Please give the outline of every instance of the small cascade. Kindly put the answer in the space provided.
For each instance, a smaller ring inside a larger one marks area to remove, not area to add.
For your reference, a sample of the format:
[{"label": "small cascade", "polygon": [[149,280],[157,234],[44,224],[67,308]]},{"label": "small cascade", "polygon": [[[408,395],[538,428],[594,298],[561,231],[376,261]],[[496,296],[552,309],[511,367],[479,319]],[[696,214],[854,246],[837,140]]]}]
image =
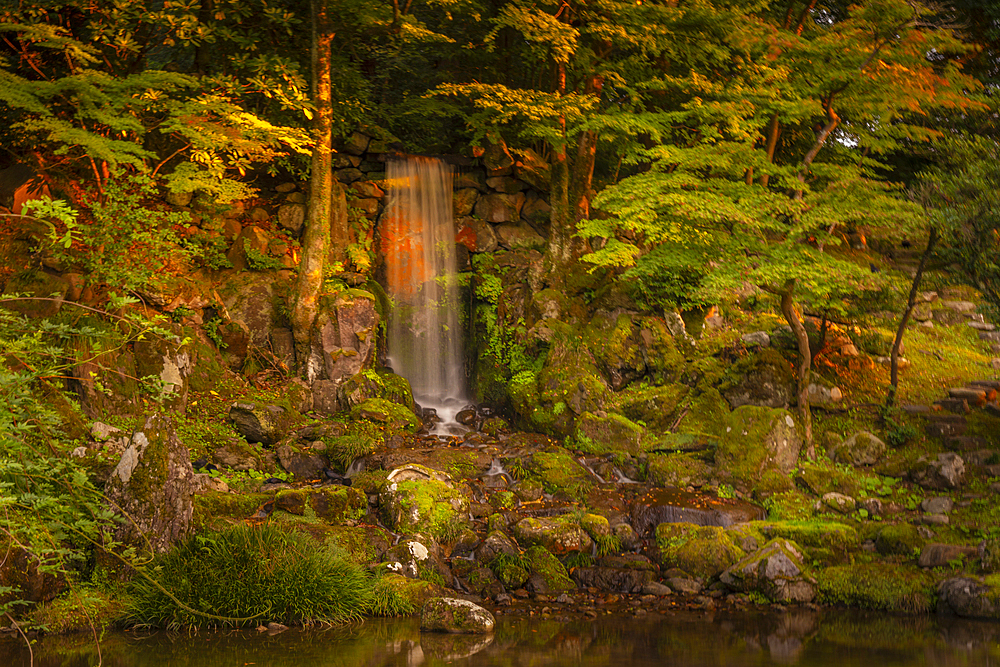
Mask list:
[{"label": "small cascade", "polygon": [[438,434],[457,434],[468,430],[455,421],[455,417],[468,403],[462,353],[463,347],[460,313],[461,301],[457,281],[457,264],[455,254],[455,231],[452,213],[452,178],[450,167],[439,160],[419,156],[387,162],[388,201],[381,228],[382,250],[386,265],[386,289],[394,305],[388,325],[388,358],[393,370],[410,382],[415,400],[421,407],[434,409],[440,419],[432,432]]}]

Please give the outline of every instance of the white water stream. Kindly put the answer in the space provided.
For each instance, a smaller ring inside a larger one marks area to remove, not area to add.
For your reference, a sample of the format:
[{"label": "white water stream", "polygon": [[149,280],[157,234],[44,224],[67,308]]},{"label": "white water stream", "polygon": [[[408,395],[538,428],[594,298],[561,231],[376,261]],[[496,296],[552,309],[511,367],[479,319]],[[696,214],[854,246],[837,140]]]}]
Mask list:
[{"label": "white water stream", "polygon": [[382,224],[382,250],[386,263],[387,292],[394,305],[388,325],[388,360],[394,371],[409,381],[416,401],[422,408],[434,408],[441,421],[432,432],[439,434],[458,434],[468,430],[455,421],[456,416],[468,403],[462,354],[463,346],[460,316],[461,301],[457,281],[457,264],[455,254],[455,230],[452,213],[452,177],[450,167],[439,160],[419,157],[389,161],[387,165],[388,201]]}]

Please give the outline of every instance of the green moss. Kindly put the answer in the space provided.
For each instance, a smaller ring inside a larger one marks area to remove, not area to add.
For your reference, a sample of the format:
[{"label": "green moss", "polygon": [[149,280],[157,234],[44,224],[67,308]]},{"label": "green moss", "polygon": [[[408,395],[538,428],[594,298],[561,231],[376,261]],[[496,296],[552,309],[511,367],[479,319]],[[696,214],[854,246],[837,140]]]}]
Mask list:
[{"label": "green moss", "polygon": [[723,528],[711,526],[698,526],[687,523],[664,523],[658,525],[655,532],[656,540],[660,550],[661,563],[665,567],[676,567],[691,575],[705,579],[709,579],[719,576],[723,571],[737,562],[746,555],[743,550],[734,543],[730,535]]},{"label": "green moss", "polygon": [[352,478],[352,486],[366,494],[374,495],[383,493],[388,485],[387,477],[388,471],[379,469],[377,470],[368,470],[360,472]]},{"label": "green moss", "polygon": [[393,544],[394,539],[393,535],[380,526],[368,524],[353,526],[336,525],[326,527],[324,541],[328,544],[341,549],[350,555],[353,560],[360,563],[373,563],[383,551]]},{"label": "green moss", "polygon": [[684,403],[687,411],[678,425],[678,432],[700,434],[718,437],[724,434],[730,412],[729,405],[717,390],[713,388],[708,388]]},{"label": "green moss", "polygon": [[412,433],[416,431],[419,426],[419,421],[414,413],[410,409],[396,404],[388,400],[375,398],[366,400],[352,408],[351,413],[352,418],[358,420],[362,419],[384,425],[394,430],[404,430]]},{"label": "green moss", "polygon": [[391,503],[383,502],[383,507],[392,515],[388,517],[391,527],[397,532],[410,535],[427,534],[440,542],[447,543],[468,526],[468,501],[463,492],[445,482],[428,479],[397,482],[395,492],[391,492]]},{"label": "green moss", "polygon": [[823,563],[832,563],[845,560],[850,552],[859,548],[860,540],[857,532],[852,526],[832,521],[814,520],[810,521],[773,521],[751,522],[753,527],[758,530],[769,540],[778,536],[795,542],[804,548],[807,559]]},{"label": "green moss", "polygon": [[309,503],[316,516],[325,521],[332,524],[342,524],[348,521],[356,521],[361,519],[367,514],[368,504],[366,495],[361,491],[352,487],[340,486],[329,486],[314,490],[311,494]]},{"label": "green moss", "polygon": [[815,499],[796,489],[778,492],[771,495],[764,501],[764,505],[768,512],[768,520],[773,521],[803,521],[812,517],[814,513],[813,507]]},{"label": "green moss", "polygon": [[671,384],[663,386],[651,386],[643,384],[633,384],[620,392],[608,401],[608,407],[616,409],[631,420],[644,423],[648,428],[663,432],[669,430],[675,422],[680,404],[687,396],[690,390],[685,384]]},{"label": "green moss", "polygon": [[927,613],[935,608],[934,576],[916,568],[894,565],[872,563],[832,567],[819,571],[817,575],[818,601],[827,604],[837,604],[898,613]]},{"label": "green moss", "polygon": [[499,490],[490,494],[488,501],[490,506],[497,511],[506,510],[511,510],[517,507],[519,503],[517,496],[513,492],[505,490]]},{"label": "green moss", "polygon": [[796,481],[804,485],[817,496],[821,496],[829,492],[837,492],[853,497],[857,496],[861,486],[859,479],[864,473],[856,470],[837,466],[830,461],[822,459],[814,462],[803,461],[796,475]]},{"label": "green moss", "polygon": [[573,439],[577,449],[586,453],[596,455],[624,452],[634,455],[642,452],[647,433],[643,427],[618,414],[612,413],[602,417],[589,413],[584,413],[576,421]]},{"label": "green moss", "polygon": [[648,455],[647,482],[655,486],[672,486],[685,487],[690,485],[695,486],[702,486],[707,483],[714,473],[713,468],[702,460],[698,454],[687,453],[677,454],[654,454]]},{"label": "green moss", "polygon": [[787,410],[752,406],[742,406],[727,416],[715,456],[716,465],[744,484],[752,487],[760,481],[764,471],[770,469],[790,472],[797,463],[801,440],[796,423]]},{"label": "green moss", "polygon": [[521,587],[528,579],[530,575],[530,563],[527,558],[521,555],[516,556],[500,553],[489,563],[489,567],[500,582],[509,590]]},{"label": "green moss", "polygon": [[558,559],[542,546],[535,546],[528,549],[525,555],[528,562],[530,573],[541,576],[550,591],[567,591],[577,589],[576,583],[568,575],[566,568]]},{"label": "green moss", "polygon": [[917,527],[908,523],[899,523],[882,527],[875,540],[877,550],[882,555],[898,555],[910,557],[919,552],[925,541],[921,536]]},{"label": "green moss", "polygon": [[525,466],[531,478],[539,482],[547,492],[565,499],[583,499],[594,486],[594,481],[590,475],[569,452],[560,447],[550,447],[543,451],[536,452],[525,462]]}]

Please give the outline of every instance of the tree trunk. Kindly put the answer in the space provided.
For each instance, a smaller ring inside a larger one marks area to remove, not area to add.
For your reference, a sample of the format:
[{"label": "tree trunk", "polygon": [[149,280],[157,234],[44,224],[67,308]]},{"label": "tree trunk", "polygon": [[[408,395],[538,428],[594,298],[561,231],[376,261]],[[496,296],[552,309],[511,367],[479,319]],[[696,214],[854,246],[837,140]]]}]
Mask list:
[{"label": "tree trunk", "polygon": [[800,361],[798,371],[797,399],[804,432],[804,438],[806,446],[806,456],[811,460],[815,459],[813,440],[811,414],[808,393],[811,371],[811,355],[809,339],[803,323],[797,314],[794,303],[794,294],[796,279],[788,281],[781,292],[781,309],[784,317],[794,333],[797,342]]},{"label": "tree trunk", "polygon": [[[335,188],[332,172],[332,119],[331,44],[334,36],[331,30],[326,0],[312,0],[313,30],[312,58],[313,94],[316,111],[314,122],[314,136],[315,144],[312,155],[309,203],[309,213],[302,244],[302,254],[290,318],[294,335],[297,371],[312,383],[319,371],[308,363],[311,357],[311,331],[315,321],[326,268],[326,259],[332,229],[331,210]],[[343,198],[343,191],[338,182],[335,189]]]},{"label": "tree trunk", "polygon": [[907,306],[899,323],[895,337],[890,357],[890,384],[885,404],[887,409],[894,407],[898,386],[898,361],[906,326],[910,318],[916,303],[916,298],[927,262],[938,239],[938,233],[936,227],[931,227],[926,248],[921,256],[917,270],[912,281]]}]

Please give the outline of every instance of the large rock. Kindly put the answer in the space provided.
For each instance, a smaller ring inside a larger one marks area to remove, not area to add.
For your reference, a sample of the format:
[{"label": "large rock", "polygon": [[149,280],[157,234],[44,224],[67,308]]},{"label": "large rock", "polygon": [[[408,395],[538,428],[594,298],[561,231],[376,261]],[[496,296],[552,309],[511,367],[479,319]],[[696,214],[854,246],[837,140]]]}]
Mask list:
[{"label": "large rock", "polygon": [[938,584],[938,601],[937,610],[939,614],[952,614],[966,618],[1000,619],[1000,591],[996,586],[992,586],[967,577],[960,577],[944,580]]},{"label": "large rock", "polygon": [[277,219],[280,226],[291,233],[295,238],[299,235],[304,225],[305,219],[306,209],[305,205],[297,203],[286,203],[279,207],[277,211]]},{"label": "large rock", "polygon": [[422,609],[420,631],[456,633],[485,634],[493,632],[495,625],[495,619],[489,611],[467,600],[439,597],[427,600]]},{"label": "large rock", "polygon": [[879,462],[887,450],[886,443],[868,431],[858,431],[845,441],[834,447],[830,453],[831,457],[838,462],[858,466],[870,466]]},{"label": "large rock", "polygon": [[515,194],[491,194],[480,197],[474,207],[474,212],[477,217],[491,223],[507,223],[519,221],[521,208],[526,198],[522,192]]},{"label": "large rock", "polygon": [[373,299],[350,296],[345,293],[337,297],[333,305],[321,313],[313,332],[311,350],[306,370],[309,382],[319,379],[332,381],[338,384],[371,366],[374,359],[376,340],[376,331],[379,319]]},{"label": "large rock", "polygon": [[154,553],[166,552],[179,541],[187,537],[190,531],[195,489],[195,477],[187,448],[183,446],[177,436],[171,418],[155,414],[147,419],[143,429],[135,432],[107,484],[106,497],[127,519],[114,530],[115,538],[128,544],[145,546],[146,541]]},{"label": "large rock", "polygon": [[540,518],[524,518],[513,527],[513,534],[521,546],[542,545],[553,554],[565,554],[571,552],[590,552],[593,542],[591,538],[578,522],[569,517],[544,517]]},{"label": "large rock", "polygon": [[8,586],[11,590],[6,592],[0,591],[0,605],[13,600],[21,600],[27,602],[48,602],[54,599],[68,587],[65,575],[40,566],[42,562],[33,554],[5,539],[0,544],[4,556],[0,561],[0,589]]},{"label": "large rock", "polygon": [[786,408],[796,400],[796,384],[789,362],[777,351],[769,348],[762,350],[748,359],[740,361],[730,369],[730,374],[737,379],[721,392],[733,409],[748,405],[776,408]]},{"label": "large rock", "polygon": [[398,533],[427,536],[439,542],[446,542],[455,537],[469,525],[469,492],[467,487],[453,483],[451,477],[446,473],[411,463],[391,471],[387,478],[388,484],[381,498],[383,511],[388,522],[387,527]]},{"label": "large rock", "polygon": [[499,244],[493,227],[488,223],[473,217],[458,218],[457,225],[457,241],[462,244],[471,252],[484,252],[489,253],[495,251]]},{"label": "large rock", "polygon": [[478,190],[474,188],[463,188],[454,190],[453,197],[453,215],[456,220],[471,214],[480,195]]},{"label": "large rock", "polygon": [[289,445],[283,445],[277,448],[277,454],[282,467],[294,476],[297,481],[323,479],[323,472],[326,467],[326,460],[322,457],[313,452],[301,452]]},{"label": "large rock", "polygon": [[687,573],[707,580],[718,576],[745,557],[745,552],[733,542],[731,536],[721,527],[705,526],[683,523],[663,523],[656,527],[656,541],[660,551],[661,564],[667,568],[678,568]]},{"label": "large rock", "polygon": [[737,409],[725,417],[725,429],[720,438],[715,460],[717,467],[728,471],[738,479],[748,484],[758,481],[767,470],[775,470],[785,474],[796,468],[802,441],[797,425],[792,415],[787,410],[751,406],[747,405]]},{"label": "large rock", "polygon": [[928,461],[922,458],[917,468],[911,471],[910,475],[914,482],[927,489],[942,490],[959,488],[965,482],[965,467],[963,458],[954,452],[946,452],[937,455],[935,459]]},{"label": "large rock", "polygon": [[496,230],[499,244],[506,248],[511,250],[534,249],[541,249],[545,247],[546,243],[545,239],[540,235],[529,225],[523,222],[513,222],[497,225]]},{"label": "large rock", "polygon": [[516,155],[517,159],[514,166],[514,172],[516,177],[530,185],[540,192],[548,192],[551,186],[551,176],[549,164],[541,157],[530,149],[522,149]]},{"label": "large rock", "polygon": [[918,559],[918,565],[924,568],[945,567],[953,563],[977,558],[979,554],[977,547],[951,544],[927,544],[922,550]]},{"label": "large rock", "polygon": [[251,403],[234,402],[230,408],[228,416],[236,429],[249,443],[260,443],[264,445],[272,445],[282,439],[286,433],[287,425],[287,417],[286,410],[280,406]]},{"label": "large rock", "polygon": [[773,602],[810,602],[816,597],[816,584],[804,574],[803,557],[796,544],[790,541],[779,538],[771,541],[754,553],[748,556],[725,571],[720,577],[721,581],[731,588],[744,592],[756,591],[764,595]]}]

